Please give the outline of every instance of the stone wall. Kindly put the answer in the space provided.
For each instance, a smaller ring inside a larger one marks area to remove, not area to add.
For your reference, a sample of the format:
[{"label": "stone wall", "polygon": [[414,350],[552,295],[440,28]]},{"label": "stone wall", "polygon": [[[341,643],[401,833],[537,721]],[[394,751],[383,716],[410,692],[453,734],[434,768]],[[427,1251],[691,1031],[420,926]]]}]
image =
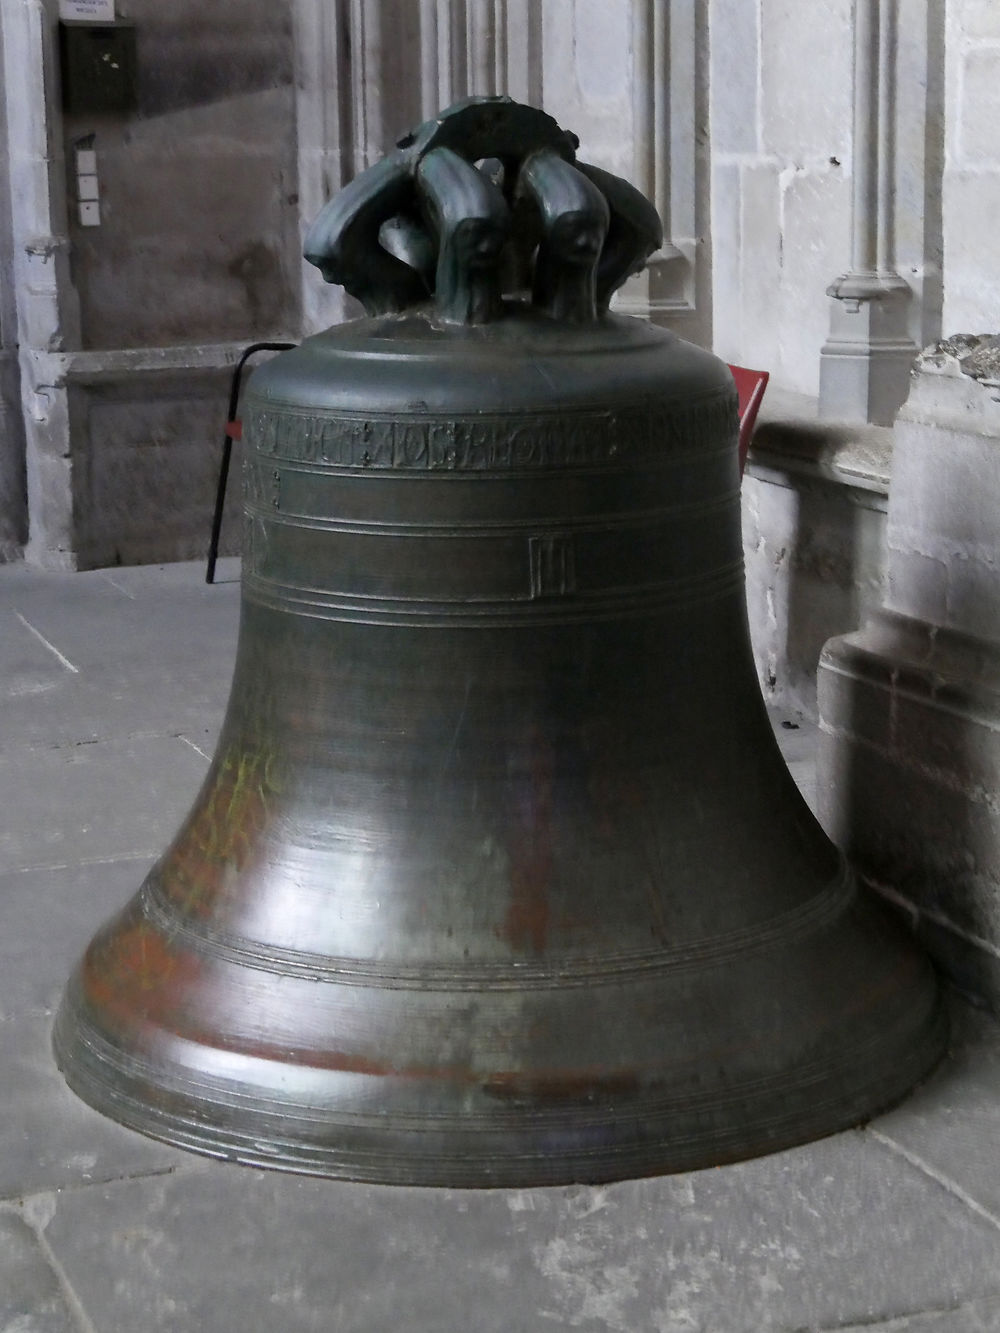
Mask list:
[{"label": "stone wall", "polygon": [[[227,365],[242,344],[297,332],[299,263],[291,9],[254,0],[227,0],[207,6],[192,0],[132,0],[129,9],[137,37],[137,107],[131,114],[63,116],[64,147],[70,199],[68,229],[71,278],[80,303],[80,346],[86,354],[66,366],[70,427],[76,459],[73,478],[74,558],[78,567],[191,558],[206,550],[228,388]],[[101,210],[101,227],[81,226],[73,200],[76,146],[82,143],[96,151]],[[223,550],[239,550],[239,526],[230,520],[223,531]],[[127,356],[129,349],[166,349],[174,355]],[[229,515],[239,498],[234,485]]]},{"label": "stone wall", "polygon": [[[254,0],[169,0],[130,0],[127,13],[136,26],[137,105],[133,113],[67,113],[63,119],[69,206],[70,271],[79,300],[83,349],[149,347],[256,338],[297,327],[298,221],[290,6]],[[75,192],[74,146],[82,143],[96,151],[101,226],[81,226],[72,200]]]},{"label": "stone wall", "polygon": [[884,597],[857,632],[833,638],[823,651],[819,672],[820,744],[818,774],[819,812],[829,830],[874,884],[905,909],[945,970],[965,989],[1000,1011],[1000,551],[997,536],[1000,483],[1000,340],[995,336],[1000,308],[1000,269],[995,260],[995,215],[1000,204],[1000,98],[1000,8],[991,0],[952,0],[928,12],[945,21],[938,205],[943,272],[943,338],[919,359],[895,429],[886,541],[888,574]]},{"label": "stone wall", "polygon": [[817,420],[815,399],[776,389],[765,400],[743,486],[743,523],[748,607],[755,660],[765,699],[788,709],[816,717],[816,669],[824,645],[831,636],[856,629],[882,603],[886,576],[886,514],[893,431],[879,426],[859,427]]},{"label": "stone wall", "polygon": [[949,0],[947,7],[946,146],[943,194],[945,285],[944,333],[994,331],[1000,322],[1000,264],[997,260],[997,218],[1000,214],[1000,5],[995,0]]},{"label": "stone wall", "polygon": [[[713,347],[730,362],[769,369],[772,378],[744,489],[744,526],[751,624],[762,687],[777,702],[814,713],[816,666],[824,639],[857,627],[880,602],[885,572],[885,509],[892,449],[891,420],[906,392],[909,366],[919,347],[940,336],[942,235],[941,228],[945,35],[944,7],[935,0],[822,0],[806,6],[787,0],[759,0],[735,8],[715,0],[711,8],[712,279]],[[833,288],[849,299],[830,300]]]},{"label": "stone wall", "polygon": [[[783,387],[815,396],[819,390],[820,354],[831,321],[827,286],[850,267],[852,252],[852,192],[856,178],[854,47],[854,0],[756,0],[736,7],[714,0],[711,8],[712,56],[711,94],[714,347],[729,360],[767,367]],[[892,216],[886,220],[887,260],[913,292],[907,317],[909,335],[916,349],[939,336],[941,300],[940,184],[944,46],[943,5],[934,0],[899,0],[891,9],[890,57],[887,62],[892,124],[884,168],[892,191]]]},{"label": "stone wall", "polygon": [[728,361],[770,370],[777,384],[814,396],[818,391],[819,353],[828,325],[827,284],[846,263],[850,221],[852,0],[764,0],[736,5],[713,0],[710,13],[712,41],[711,121],[712,133],[712,210],[714,347]]},{"label": "stone wall", "polygon": [[818,675],[821,727],[818,784],[820,813],[832,835],[871,880],[909,912],[946,969],[966,989],[1000,1010],[1000,540],[996,518],[1000,499],[1000,339],[949,338],[922,357],[912,392],[897,424],[887,532],[888,580],[884,601],[859,632],[831,640],[824,650]]},{"label": "stone wall", "polygon": [[[62,111],[55,0],[27,0],[1,9],[11,190],[11,268],[14,274],[25,440],[19,463],[27,482],[29,526],[26,554],[34,563],[56,567],[189,558],[206,550],[227,394],[227,371],[248,341],[299,335],[300,283],[292,3],[233,0],[207,6],[184,0],[165,6],[149,0],[130,0],[126,16],[136,25],[136,106],[115,112]],[[95,154],[100,225],[84,225],[78,202],[79,152]],[[237,550],[232,527],[225,533],[225,549]]]},{"label": "stone wall", "polygon": [[[24,437],[20,397],[20,380],[17,358],[17,316],[13,284],[13,242],[9,192],[0,187],[0,563],[17,557],[27,537],[27,504],[25,474]],[[4,100],[0,97],[0,181],[10,180],[6,109]],[[3,50],[3,33],[0,27],[0,72],[4,69]]]}]

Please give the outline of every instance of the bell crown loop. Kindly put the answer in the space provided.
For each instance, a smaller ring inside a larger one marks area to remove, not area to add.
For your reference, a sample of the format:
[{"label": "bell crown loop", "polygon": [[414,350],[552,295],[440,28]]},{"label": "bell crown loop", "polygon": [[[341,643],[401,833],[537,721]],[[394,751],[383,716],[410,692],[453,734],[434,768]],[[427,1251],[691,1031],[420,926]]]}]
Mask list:
[{"label": "bell crown loop", "polygon": [[623,179],[576,159],[577,138],[544,112],[503,97],[475,97],[459,102],[404,136],[391,153],[358,175],[323,208],[306,235],[304,254],[328,282],[343,286],[373,316],[398,313],[430,301],[435,317],[450,324],[471,325],[494,322],[502,316],[505,296],[517,296],[554,319],[578,324],[595,321],[607,312],[612,295],[662,244],[662,224],[651,201]]}]

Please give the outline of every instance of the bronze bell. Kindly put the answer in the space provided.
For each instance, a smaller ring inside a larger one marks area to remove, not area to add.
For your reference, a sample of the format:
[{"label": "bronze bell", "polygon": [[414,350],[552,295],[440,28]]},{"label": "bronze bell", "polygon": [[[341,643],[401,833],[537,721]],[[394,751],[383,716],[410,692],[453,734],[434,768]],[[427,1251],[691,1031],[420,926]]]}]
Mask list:
[{"label": "bronze bell", "polygon": [[96,936],[72,980],[57,1019],[54,1048],[69,1084],[93,1106],[138,1130],[201,1152],[254,1164],[371,1181],[474,1186],[589,1182],[708,1166],[794,1144],[856,1123],[899,1099],[942,1055],[947,1031],[934,974],[910,938],[857,883],[804,804],[776,749],[751,662],[743,587],[734,385],[721,361],[660,328],[608,313],[610,296],[662,241],[655,210],[626,183],[575,159],[575,140],[545,114],[503,99],[474,99],[427,123],[328,204],[307,237],[307,257],[364,303],[370,316],[329,330],[255,372],[245,401],[245,536],[241,632],[231,699],[212,769],[181,831],[125,910]]}]

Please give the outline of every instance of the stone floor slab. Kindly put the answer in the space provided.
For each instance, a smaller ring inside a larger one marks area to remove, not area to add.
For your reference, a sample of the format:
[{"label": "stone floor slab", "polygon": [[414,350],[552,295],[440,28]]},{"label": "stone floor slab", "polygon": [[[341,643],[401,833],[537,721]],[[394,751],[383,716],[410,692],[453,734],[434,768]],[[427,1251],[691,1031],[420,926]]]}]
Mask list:
[{"label": "stone floor slab", "polygon": [[9,610],[30,621],[33,630],[80,669],[107,662],[109,645],[101,632],[112,626],[118,630],[117,655],[132,660],[148,652],[162,650],[183,660],[185,647],[190,639],[200,637],[208,650],[210,636],[223,637],[237,626],[240,585],[230,581],[206,586],[200,566],[191,564],[162,568],[120,569],[79,574],[53,574],[42,580],[19,577],[0,579],[0,610]]},{"label": "stone floor slab", "polygon": [[1000,1296],[991,1296],[984,1299],[961,1303],[949,1308],[923,1312],[876,1323],[853,1324],[848,1327],[837,1325],[831,1330],[796,1330],[796,1333],[1000,1333]]},{"label": "stone floor slab", "polygon": [[0,1333],[83,1333],[72,1313],[57,1276],[50,1266],[35,1234],[18,1213],[0,1208]]},{"label": "stone floor slab", "polygon": [[19,871],[0,877],[0,1021],[15,1017],[52,1015],[72,967],[99,926],[130,898],[140,885],[150,864],[148,857],[61,868]]},{"label": "stone floor slab", "polygon": [[896,1110],[874,1122],[871,1128],[944,1180],[951,1183],[1000,1222],[1000,1046],[994,1019],[965,1005],[954,1006],[952,1055],[937,1073]]},{"label": "stone floor slab", "polygon": [[815,756],[817,729],[815,723],[800,715],[784,710],[771,710],[770,714],[773,730],[783,756],[791,774],[808,805],[816,812]]},{"label": "stone floor slab", "polygon": [[481,1333],[574,1329],[589,1333],[738,1333],[842,1327],[993,1294],[1000,1286],[1000,1232],[874,1141],[857,1131],[802,1149],[723,1169],[611,1186],[519,1191],[438,1191],[342,1184],[214,1164],[154,1179],[95,1187],[61,1195],[45,1236],[100,1333],[143,1327],[146,1333],[208,1328],[223,1333],[259,1328],[380,1333],[402,1327],[413,1333],[474,1329]]},{"label": "stone floor slab", "polygon": [[206,687],[196,686],[178,676],[148,673],[144,676],[137,670],[123,679],[96,681],[80,676],[57,682],[47,694],[20,697],[3,705],[3,727],[0,733],[0,757],[26,749],[67,747],[115,737],[138,738],[154,735],[205,737],[217,735],[228,696],[232,663],[229,659],[224,667],[216,666],[214,683]]},{"label": "stone floor slab", "polygon": [[86,745],[17,751],[0,756],[0,873],[12,870],[152,854],[162,850],[193,801],[206,772],[206,760],[189,745],[174,737],[155,736],[102,740]]},{"label": "stone floor slab", "polygon": [[64,745],[117,736],[202,730],[216,725],[227,699],[235,656],[239,603],[238,584],[204,585],[202,568],[190,565],[144,572],[139,579],[132,570],[41,576],[20,571],[0,577],[0,699],[4,707],[4,725],[0,734],[0,752],[36,745]]},{"label": "stone floor slab", "polygon": [[74,675],[73,664],[62,661],[57,653],[37,633],[29,620],[10,607],[0,605],[0,699],[6,711],[18,701],[47,695]]},{"label": "stone floor slab", "polygon": [[205,583],[206,562],[201,560],[155,565],[137,565],[94,571],[84,577],[101,577],[134,594],[148,589],[158,596],[162,590],[174,588],[188,589],[195,594],[211,596],[213,590],[239,584],[241,564],[239,556],[221,557],[217,562],[214,583],[210,585]]}]

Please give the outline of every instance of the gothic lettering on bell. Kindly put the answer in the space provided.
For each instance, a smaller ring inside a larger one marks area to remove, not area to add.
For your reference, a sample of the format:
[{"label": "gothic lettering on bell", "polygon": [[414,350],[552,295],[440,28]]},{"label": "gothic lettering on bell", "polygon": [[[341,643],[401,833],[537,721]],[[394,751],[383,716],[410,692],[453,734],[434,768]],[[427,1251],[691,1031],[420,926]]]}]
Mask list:
[{"label": "gothic lettering on bell", "polygon": [[303,461],[316,462],[320,456],[323,423],[321,419],[313,417],[305,417],[301,419],[300,434],[300,448]]},{"label": "gothic lettering on bell", "polygon": [[476,458],[483,457],[487,459],[485,467],[490,470],[506,470],[511,467],[513,459],[513,437],[516,430],[510,423],[498,422],[494,420],[485,420],[471,422],[468,427],[469,441]]},{"label": "gothic lettering on bell", "polygon": [[641,407],[611,416],[604,412],[575,416],[571,422],[550,413],[518,417],[485,417],[397,421],[387,418],[317,417],[260,410],[250,413],[248,430],[251,449],[259,455],[305,464],[315,463],[347,469],[412,471],[416,470],[503,471],[569,466],[590,467],[620,462],[627,453],[630,460],[698,449],[727,435],[735,420],[728,397],[718,395],[700,403],[671,406],[670,410]]},{"label": "gothic lettering on bell", "polygon": [[529,466],[536,461],[536,455],[544,456],[547,445],[551,446],[552,440],[544,440],[544,425],[539,421],[518,428],[510,432],[512,462],[515,467]]},{"label": "gothic lettering on bell", "polygon": [[428,445],[427,464],[430,469],[441,470],[457,469],[458,465],[457,432],[456,424],[451,421],[433,421],[424,424]]},{"label": "gothic lettering on bell", "polygon": [[261,470],[261,465],[249,459],[243,469],[243,490],[245,503],[249,507],[255,507],[261,503],[263,492]]},{"label": "gothic lettering on bell", "polygon": [[424,422],[395,422],[393,426],[393,466],[402,469],[425,469],[429,466],[428,447],[428,429]]},{"label": "gothic lettering on bell", "polygon": [[320,458],[324,463],[333,464],[342,464],[344,460],[343,455],[343,435],[337,422],[329,419],[324,419],[322,423],[322,430],[320,444]]},{"label": "gothic lettering on bell", "polygon": [[260,453],[271,455],[275,454],[277,450],[277,441],[278,419],[272,414],[262,411],[252,411],[248,420],[248,429],[249,443]]},{"label": "gothic lettering on bell", "polygon": [[459,420],[454,423],[455,442],[454,466],[456,470],[468,471],[488,470],[496,465],[492,456],[493,431],[484,430],[482,422],[475,432],[467,421]]}]

